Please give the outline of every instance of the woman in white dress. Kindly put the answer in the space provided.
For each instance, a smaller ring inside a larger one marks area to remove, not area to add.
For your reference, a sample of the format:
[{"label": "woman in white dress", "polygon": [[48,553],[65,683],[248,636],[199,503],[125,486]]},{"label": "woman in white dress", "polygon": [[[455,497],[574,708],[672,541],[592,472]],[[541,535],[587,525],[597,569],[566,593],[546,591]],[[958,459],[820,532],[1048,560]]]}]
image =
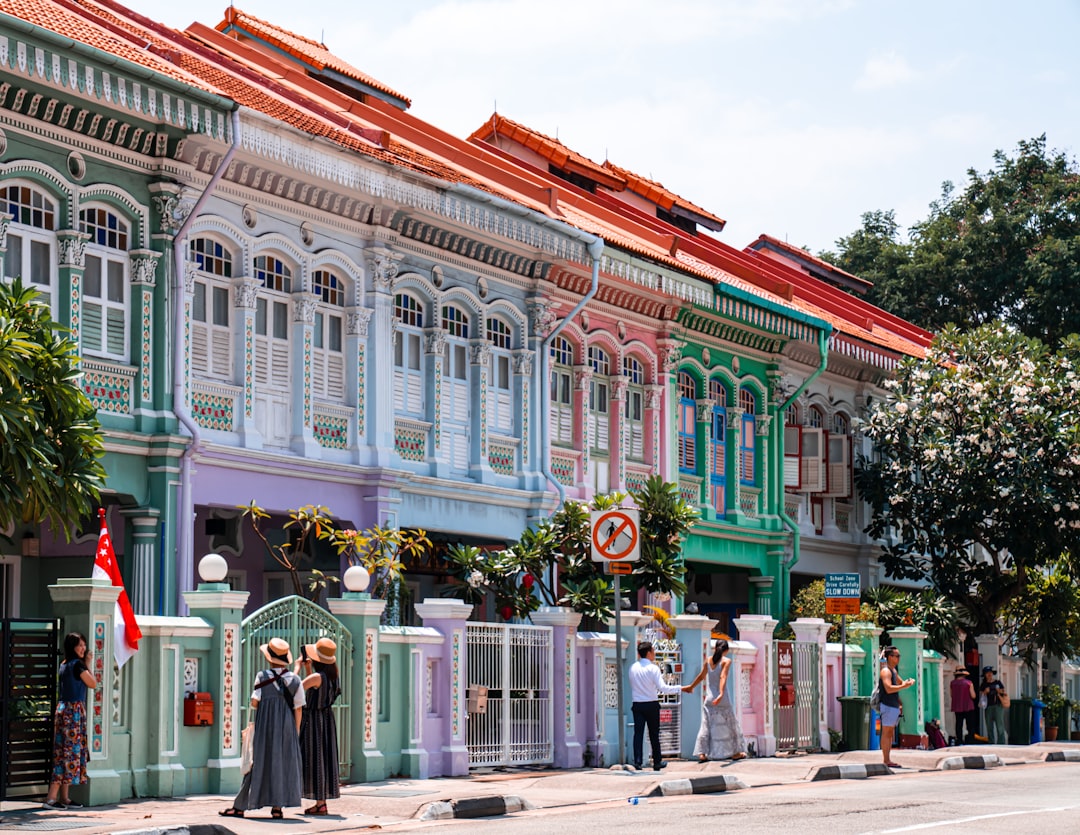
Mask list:
[{"label": "woman in white dress", "polygon": [[691,693],[701,681],[705,681],[705,692],[701,725],[696,741],[694,752],[700,762],[723,759],[737,760],[745,757],[745,741],[733,708],[728,684],[731,661],[726,655],[729,645],[727,640],[720,639],[715,642],[712,657],[705,656],[702,670],[692,683],[683,687],[684,692]]}]

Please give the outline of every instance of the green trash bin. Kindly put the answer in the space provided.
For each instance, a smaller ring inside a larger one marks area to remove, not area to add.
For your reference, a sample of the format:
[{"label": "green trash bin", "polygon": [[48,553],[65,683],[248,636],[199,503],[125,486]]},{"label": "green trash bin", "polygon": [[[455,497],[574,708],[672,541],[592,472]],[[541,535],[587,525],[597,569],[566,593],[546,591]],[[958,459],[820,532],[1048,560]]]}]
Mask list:
[{"label": "green trash bin", "polygon": [[844,743],[848,750],[869,750],[871,707],[870,709],[870,697],[854,696],[837,697],[841,704],[842,716],[842,731]]},{"label": "green trash bin", "polygon": [[[1007,727],[1009,744],[1027,745],[1031,743],[1032,735],[1032,698],[1012,698],[1010,706],[1006,711],[1008,715]],[[986,735],[985,729],[981,732]]]}]

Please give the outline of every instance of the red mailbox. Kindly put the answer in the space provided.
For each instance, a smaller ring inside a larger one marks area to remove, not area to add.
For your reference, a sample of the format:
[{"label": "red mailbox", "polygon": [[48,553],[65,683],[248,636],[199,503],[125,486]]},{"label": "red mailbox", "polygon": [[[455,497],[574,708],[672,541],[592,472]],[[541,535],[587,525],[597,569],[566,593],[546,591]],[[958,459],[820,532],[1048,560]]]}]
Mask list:
[{"label": "red mailbox", "polygon": [[184,726],[204,726],[213,724],[213,714],[214,704],[210,692],[190,692],[184,700]]}]

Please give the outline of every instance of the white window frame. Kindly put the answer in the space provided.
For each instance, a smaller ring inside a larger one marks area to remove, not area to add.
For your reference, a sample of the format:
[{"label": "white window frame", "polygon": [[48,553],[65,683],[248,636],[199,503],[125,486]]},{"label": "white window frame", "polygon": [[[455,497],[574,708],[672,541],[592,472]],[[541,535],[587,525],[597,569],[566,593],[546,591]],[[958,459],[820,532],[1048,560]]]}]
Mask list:
[{"label": "white window frame", "polygon": [[551,445],[572,449],[574,424],[573,364],[574,354],[573,343],[564,337],[558,336],[550,347],[551,357],[549,418]]},{"label": "white window frame", "polygon": [[[80,339],[83,354],[111,359],[127,363],[130,357],[130,312],[132,308],[129,255],[131,228],[127,220],[109,207],[89,205],[80,212],[80,230],[92,236],[86,246],[82,290],[82,324],[80,330]],[[106,218],[115,219],[116,228],[101,227],[95,220],[87,220],[86,212],[104,212]],[[97,293],[92,293],[90,258],[99,263]],[[88,338],[95,321],[100,337],[95,345],[89,345]],[[118,302],[114,297],[113,278],[118,278],[122,297]],[[102,236],[108,238],[112,234],[119,238],[115,243],[128,246],[109,246],[107,241],[101,241]],[[109,350],[118,333],[119,349]]]},{"label": "white window frame", "polygon": [[188,245],[189,259],[200,262],[195,252],[196,241],[209,243],[221,248],[227,259],[215,254],[208,256],[215,261],[221,259],[224,265],[221,272],[205,270],[200,264],[194,283],[191,313],[191,365],[194,376],[231,383],[234,376],[233,359],[231,274],[236,255],[228,244],[210,235],[200,235],[190,240]]},{"label": "white window frame", "polygon": [[644,417],[645,405],[645,366],[637,357],[629,356],[623,360],[623,376],[627,379],[626,400],[624,406],[624,428],[623,449],[626,459],[637,462],[645,462],[645,421]]},{"label": "white window frame", "polygon": [[506,322],[496,317],[488,317],[486,338],[491,345],[490,358],[488,404],[488,430],[509,436],[513,431],[513,398],[512,329]]},{"label": "white window frame", "polygon": [[[4,277],[10,280],[21,276],[24,286],[33,287],[47,297],[53,318],[58,318],[59,268],[57,254],[56,226],[59,215],[59,202],[38,185],[15,181],[0,183],[0,189],[7,190],[11,188],[27,189],[29,193],[30,205],[25,205],[21,196],[13,212],[10,199],[5,196],[0,202],[0,211],[6,211],[14,215],[8,227],[6,252],[4,256]],[[47,283],[34,280],[34,266],[39,259],[44,261],[43,272],[47,274]],[[13,251],[17,247],[20,253],[19,264],[13,265]],[[39,212],[41,216],[41,224],[35,224],[32,219]],[[34,197],[39,197],[43,205],[33,206]],[[44,252],[35,249],[35,244],[44,246]],[[18,239],[19,244],[13,244],[13,239]]]},{"label": "white window frame", "polygon": [[[344,404],[346,398],[345,377],[345,326],[344,307],[346,294],[344,280],[333,270],[319,269],[312,272],[312,291],[318,297],[313,328],[312,374],[313,396],[334,403]],[[330,283],[323,283],[328,278]]]},{"label": "white window frame", "polygon": [[596,346],[589,346],[587,354],[588,367],[593,371],[590,381],[588,440],[590,450],[602,456],[608,456],[610,452],[610,382],[611,360],[610,354],[603,348]]},{"label": "white window frame", "polygon": [[468,312],[459,306],[451,303],[443,305],[440,320],[446,335],[444,346],[442,406],[443,443],[448,445],[451,469],[460,472],[467,471],[470,460],[469,442],[471,409],[470,384],[469,334],[472,318]]},{"label": "white window frame", "polygon": [[[420,419],[425,418],[424,336],[423,332],[424,304],[418,297],[403,291],[395,296],[395,317],[397,321],[394,335],[393,358],[394,390],[394,407],[396,412]],[[409,300],[409,306],[403,308],[399,306],[399,300]]]}]

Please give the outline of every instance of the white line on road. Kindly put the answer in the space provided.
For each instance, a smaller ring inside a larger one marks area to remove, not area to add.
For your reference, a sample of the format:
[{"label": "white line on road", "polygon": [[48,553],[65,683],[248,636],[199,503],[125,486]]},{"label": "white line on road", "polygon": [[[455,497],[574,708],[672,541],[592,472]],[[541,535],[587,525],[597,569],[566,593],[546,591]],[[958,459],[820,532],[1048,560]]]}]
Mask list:
[{"label": "white line on road", "polygon": [[893,833],[900,833],[953,825],[1004,817],[1042,813],[1061,812],[1080,808],[1080,805],[1021,810],[961,818],[933,822],[882,831],[882,835],[889,835]]}]

